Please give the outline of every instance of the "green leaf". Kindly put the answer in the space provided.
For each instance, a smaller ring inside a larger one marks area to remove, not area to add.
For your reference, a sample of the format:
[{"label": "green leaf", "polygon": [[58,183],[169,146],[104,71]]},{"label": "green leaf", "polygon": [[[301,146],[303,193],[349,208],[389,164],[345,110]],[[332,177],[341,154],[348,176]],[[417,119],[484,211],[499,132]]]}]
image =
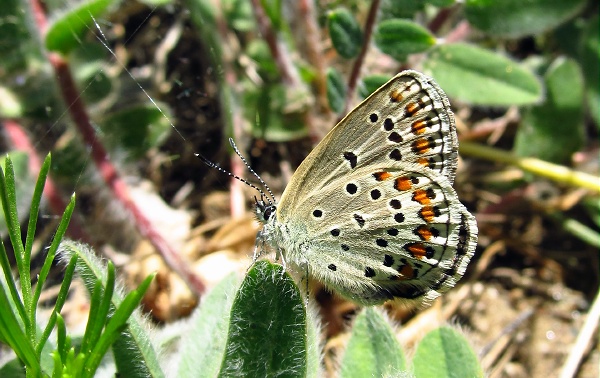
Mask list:
[{"label": "green leaf", "polygon": [[395,58],[401,59],[410,54],[423,52],[435,45],[436,41],[435,37],[426,29],[414,22],[400,19],[391,19],[380,22],[377,26],[374,35],[374,41],[377,47],[383,52],[390,55]]},{"label": "green leaf", "polygon": [[335,112],[339,114],[344,110],[347,89],[345,84],[341,75],[337,70],[333,68],[329,68],[326,75],[327,91],[327,96],[330,108]]},{"label": "green leaf", "polygon": [[116,0],[87,0],[82,1],[77,4],[69,3],[69,6],[64,11],[54,15],[46,35],[46,48],[51,51],[59,52],[66,55],[73,49],[81,44],[84,34],[88,32],[90,25],[94,26],[94,19],[99,18]]},{"label": "green leaf", "polygon": [[585,134],[583,116],[584,83],[581,71],[577,63],[570,59],[558,58],[550,67],[545,76],[545,80],[547,91],[545,100],[542,104],[529,108],[524,115],[516,136],[514,151],[517,155],[540,158],[540,159],[556,163],[568,163],[573,153],[579,150],[583,145]]},{"label": "green leaf", "polygon": [[[19,221],[23,222],[26,218],[30,209],[30,201],[35,185],[35,181],[31,178],[28,166],[29,162],[29,157],[27,153],[22,151],[12,151],[3,157],[0,157],[0,167],[6,173],[6,160],[7,156],[11,160],[14,171],[16,195],[16,207],[18,210],[18,214],[20,214]],[[0,217],[0,235],[6,235],[8,231],[5,217]]]},{"label": "green leaf", "polygon": [[0,281],[0,341],[10,346],[18,357],[25,365],[30,372],[34,377],[40,370],[40,363],[34,349],[17,318],[12,303],[7,294],[7,291],[3,277]]},{"label": "green leaf", "polygon": [[425,4],[425,0],[382,0],[381,3],[380,10],[381,20],[384,20],[396,18],[413,18],[417,12],[423,11]]},{"label": "green leaf", "polygon": [[582,39],[581,57],[583,72],[585,78],[587,102],[591,115],[600,131],[600,56],[599,19],[597,15],[589,20]]},{"label": "green leaf", "polygon": [[396,377],[406,370],[406,363],[404,354],[391,327],[381,313],[369,306],[357,316],[352,329],[352,333],[341,364],[341,377]]},{"label": "green leaf", "polygon": [[[158,361],[158,353],[151,341],[148,324],[139,311],[135,311],[128,321],[128,327],[121,335],[112,346],[115,363],[119,372],[125,377],[165,377]],[[73,255],[78,255],[78,260],[76,266],[76,270],[91,294],[96,281],[104,279],[106,269],[96,256],[93,251],[84,245],[66,240],[60,244],[59,251],[62,260],[68,262]],[[119,288],[112,296],[112,309],[118,307],[123,301],[123,289]]]},{"label": "green leaf", "polygon": [[[60,243],[65,234],[75,207],[75,194],[73,194],[68,205],[67,206],[64,211],[54,236],[52,243],[44,260],[44,263],[38,275],[38,283],[35,290],[33,298],[33,306],[37,305],[44,284],[54,262],[54,259]],[[46,159],[45,169],[48,169],[50,165],[49,159]],[[41,197],[41,187],[39,194]],[[45,174],[43,178],[45,181]],[[31,310],[35,310],[35,306],[34,308]]]},{"label": "green leaf", "polygon": [[504,0],[500,1],[494,0],[467,0],[465,4],[465,14],[469,23],[482,31],[491,35],[514,38],[541,33],[556,27],[578,14],[586,3],[586,0]]},{"label": "green leaf", "polygon": [[356,57],[360,51],[363,43],[363,34],[360,26],[350,11],[344,8],[339,8],[330,12],[327,19],[330,36],[333,46],[341,57],[348,59]]},{"label": "green leaf", "polygon": [[43,348],[48,345],[47,341],[56,323],[63,305],[66,301],[72,280],[77,260],[77,256],[75,255],[70,260],[65,270],[64,278],[61,284],[60,290],[55,303],[53,311],[46,325],[36,348],[36,353],[40,354]]},{"label": "green leaf", "polygon": [[366,98],[391,79],[389,75],[375,74],[377,75],[371,75],[363,77],[359,85],[358,92],[359,90],[359,96],[364,99]]},{"label": "green leaf", "polygon": [[191,320],[192,326],[183,342],[181,350],[182,354],[177,376],[184,377],[193,377],[201,370],[206,377],[215,377],[219,371],[225,350],[231,307],[240,283],[236,274],[230,274],[204,297],[201,304],[194,313]]},{"label": "green leaf", "polygon": [[307,320],[303,300],[299,290],[289,274],[284,274],[281,266],[272,264],[266,261],[258,261],[249,271],[237,294],[232,307],[226,351],[219,376],[272,377],[299,377],[307,375]]},{"label": "green leaf", "polygon": [[33,329],[33,325],[30,320],[35,318],[31,312],[32,300],[30,268],[30,256],[27,256],[21,237],[20,219],[18,213],[16,176],[13,163],[10,155],[6,155],[6,159],[2,162],[3,166],[0,170],[0,198],[9,236],[13,249],[18,271],[21,284],[21,295],[27,316],[24,320],[26,333],[31,336]]},{"label": "green leaf", "polygon": [[[149,287],[156,274],[155,272],[144,279],[136,289],[127,294],[121,303],[107,321],[105,329],[97,343],[93,347],[90,357],[86,363],[86,370],[94,372],[100,364],[102,358],[110,346],[114,344],[115,342],[127,328],[127,324],[132,314],[139,305],[145,293]],[[108,268],[108,274],[103,301],[108,297],[112,297],[114,285],[114,276],[111,277],[112,264],[109,261]],[[118,374],[125,374],[120,369]],[[103,308],[100,312],[103,313]]]},{"label": "green leaf", "polygon": [[542,95],[541,85],[536,76],[515,62],[501,55],[468,44],[450,44],[435,48],[428,54],[428,58],[424,64],[424,72],[435,78],[442,89],[451,97],[474,104],[496,106],[522,105],[531,104],[539,101]]},{"label": "green leaf", "polygon": [[413,360],[414,377],[435,377],[440,378],[449,377],[483,377],[483,372],[475,353],[464,336],[457,331],[449,327],[442,327],[428,333],[421,341],[418,345]]},{"label": "green leaf", "polygon": [[[42,198],[43,190],[45,186],[47,175],[51,165],[51,154],[49,153],[42,164],[33,192],[30,204],[30,209],[28,225],[26,238],[25,249],[27,255],[31,256],[37,223],[37,220],[39,216],[39,209]],[[43,285],[43,280],[40,282],[39,278],[37,286]],[[37,298],[34,302],[37,304]]]}]

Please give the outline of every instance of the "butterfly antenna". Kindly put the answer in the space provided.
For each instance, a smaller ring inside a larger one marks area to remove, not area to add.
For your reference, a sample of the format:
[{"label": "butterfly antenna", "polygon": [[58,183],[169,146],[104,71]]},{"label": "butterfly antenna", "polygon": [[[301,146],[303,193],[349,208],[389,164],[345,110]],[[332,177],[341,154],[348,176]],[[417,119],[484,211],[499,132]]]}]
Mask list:
[{"label": "butterfly antenna", "polygon": [[[245,179],[238,176],[224,169],[215,163],[214,163],[198,153],[193,154],[208,166],[228,175],[229,176],[234,178],[238,180],[259,192],[263,198],[267,196],[262,189],[251,183]],[[269,194],[273,195],[269,189]],[[271,202],[270,198],[268,202]]]},{"label": "butterfly antenna", "polygon": [[242,155],[232,138],[229,138],[229,142],[235,152],[240,158],[245,165],[249,172],[250,172],[255,176],[270,195],[273,202],[276,202],[275,196],[269,187],[264,181],[251,167],[247,161]]}]

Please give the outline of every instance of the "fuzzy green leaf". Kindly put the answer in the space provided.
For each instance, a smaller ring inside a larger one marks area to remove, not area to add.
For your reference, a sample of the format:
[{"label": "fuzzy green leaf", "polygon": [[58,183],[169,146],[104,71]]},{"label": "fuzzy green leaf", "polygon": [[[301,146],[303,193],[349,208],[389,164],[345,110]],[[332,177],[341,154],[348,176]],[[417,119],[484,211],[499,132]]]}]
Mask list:
[{"label": "fuzzy green leaf", "polygon": [[401,19],[392,19],[383,21],[378,24],[374,34],[374,41],[377,47],[383,52],[390,55],[395,58],[401,60],[405,57],[410,54],[423,52],[435,45],[436,41],[434,36],[426,29],[414,22]]},{"label": "fuzzy green leaf", "polygon": [[256,377],[299,377],[307,375],[307,319],[304,304],[298,288],[290,276],[283,273],[283,267],[259,260],[249,271],[238,292],[232,307],[228,337],[225,354],[219,377],[235,376]]},{"label": "fuzzy green leaf", "polygon": [[433,77],[449,96],[474,104],[493,106],[523,105],[535,103],[542,97],[542,87],[536,76],[515,62],[503,56],[475,46],[464,44],[451,44],[437,47],[430,52],[424,66],[424,72]]},{"label": "fuzzy green leaf", "polygon": [[467,20],[474,26],[482,31],[491,35],[514,38],[541,33],[558,26],[578,14],[587,1],[583,0],[504,0],[500,1],[494,0],[467,0],[465,4],[465,12]]},{"label": "fuzzy green leaf", "polygon": [[421,341],[418,345],[413,360],[414,376],[419,377],[453,378],[468,377],[483,377],[483,372],[475,353],[464,336],[457,331],[449,327],[442,327],[428,333]]},{"label": "fuzzy green leaf", "polygon": [[391,327],[383,316],[373,308],[368,308],[356,317],[349,342],[341,366],[341,377],[392,377],[401,376],[406,369],[406,363],[404,354]]},{"label": "fuzzy green leaf", "polygon": [[177,376],[184,377],[193,377],[201,370],[208,377],[215,377],[219,371],[225,350],[231,307],[240,283],[238,278],[235,274],[231,274],[223,280],[203,298],[201,303],[192,318],[192,327],[187,333],[188,337],[184,341],[181,350],[182,355]]},{"label": "fuzzy green leaf", "polygon": [[546,91],[546,97],[543,103],[528,109],[524,115],[516,136],[514,151],[517,155],[540,158],[540,159],[561,164],[570,162],[571,155],[582,147],[585,136],[583,117],[584,89],[584,83],[581,71],[577,63],[570,59],[558,58],[550,67],[545,75]]},{"label": "fuzzy green leaf", "polygon": [[360,51],[363,41],[363,34],[360,26],[350,11],[344,8],[339,8],[329,13],[327,20],[331,40],[333,46],[342,57],[349,59],[356,57]]}]

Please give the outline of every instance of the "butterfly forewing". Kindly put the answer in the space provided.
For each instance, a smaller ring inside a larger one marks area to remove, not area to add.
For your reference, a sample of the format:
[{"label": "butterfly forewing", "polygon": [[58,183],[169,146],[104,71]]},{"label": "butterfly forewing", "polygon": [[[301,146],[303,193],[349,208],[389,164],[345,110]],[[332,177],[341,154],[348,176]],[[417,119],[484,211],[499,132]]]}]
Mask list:
[{"label": "butterfly forewing", "polygon": [[398,162],[407,163],[416,163],[444,175],[452,184],[456,170],[458,145],[454,119],[447,98],[441,89],[429,78],[415,71],[404,71],[393,78],[355,108],[328,134],[300,165],[286,189],[280,201],[280,212],[296,207],[297,199],[305,197],[307,191],[316,191],[339,177],[351,175],[356,169],[376,163],[387,162],[391,165]]}]

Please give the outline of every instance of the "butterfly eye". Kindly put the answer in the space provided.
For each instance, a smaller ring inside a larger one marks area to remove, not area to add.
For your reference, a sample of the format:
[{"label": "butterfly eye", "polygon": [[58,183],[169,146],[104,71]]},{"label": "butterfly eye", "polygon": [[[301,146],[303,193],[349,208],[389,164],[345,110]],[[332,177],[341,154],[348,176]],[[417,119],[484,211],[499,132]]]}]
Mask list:
[{"label": "butterfly eye", "polygon": [[269,205],[265,207],[263,211],[263,217],[265,221],[267,221],[271,218],[274,213],[276,209],[277,208],[273,205]]},{"label": "butterfly eye", "polygon": [[257,217],[260,222],[265,223],[273,216],[276,210],[276,206],[270,203],[268,204],[264,201],[255,199],[255,212]]}]

